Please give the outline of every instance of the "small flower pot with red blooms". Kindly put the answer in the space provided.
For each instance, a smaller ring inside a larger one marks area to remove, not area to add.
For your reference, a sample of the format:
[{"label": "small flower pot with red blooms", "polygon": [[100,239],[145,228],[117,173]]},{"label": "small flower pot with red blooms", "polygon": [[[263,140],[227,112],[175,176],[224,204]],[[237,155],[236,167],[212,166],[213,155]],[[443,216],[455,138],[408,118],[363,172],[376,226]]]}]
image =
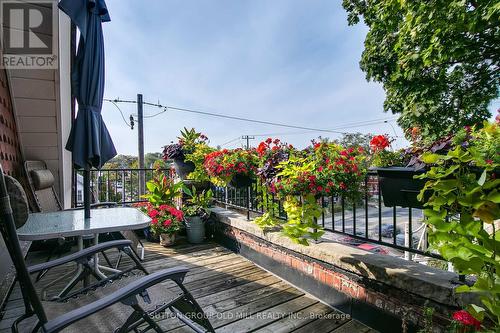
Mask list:
[{"label": "small flower pot with red blooms", "polygon": [[210,176],[213,183],[219,186],[225,186],[230,185],[237,188],[250,186],[255,178],[258,164],[258,157],[255,150],[247,150],[239,149],[229,150],[225,149],[207,154],[205,158],[204,166],[207,173]]},{"label": "small flower pot with red blooms", "polygon": [[175,236],[182,226],[182,222],[184,218],[182,211],[177,209],[174,207],[165,204],[158,207],[148,206],[148,215],[152,218],[151,226],[151,230],[154,235],[160,238],[160,244],[164,246],[171,246],[175,240]]}]

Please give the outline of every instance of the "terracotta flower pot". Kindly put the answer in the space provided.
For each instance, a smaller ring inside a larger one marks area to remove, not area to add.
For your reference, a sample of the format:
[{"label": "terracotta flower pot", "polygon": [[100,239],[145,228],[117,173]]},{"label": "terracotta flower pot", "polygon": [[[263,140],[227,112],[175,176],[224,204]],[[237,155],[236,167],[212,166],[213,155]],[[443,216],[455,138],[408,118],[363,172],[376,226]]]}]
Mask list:
[{"label": "terracotta flower pot", "polygon": [[160,245],[167,247],[174,245],[175,241],[175,234],[160,234]]}]

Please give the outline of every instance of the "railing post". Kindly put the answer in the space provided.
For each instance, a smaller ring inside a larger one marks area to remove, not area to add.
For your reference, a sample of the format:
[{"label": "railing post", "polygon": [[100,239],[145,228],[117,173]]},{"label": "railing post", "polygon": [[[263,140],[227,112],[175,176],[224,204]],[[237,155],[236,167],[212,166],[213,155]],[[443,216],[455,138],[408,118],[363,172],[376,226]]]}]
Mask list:
[{"label": "railing post", "polygon": [[250,196],[251,186],[248,186],[247,189],[247,200],[246,204],[247,208],[247,220],[250,220]]},{"label": "railing post", "polygon": [[224,187],[224,192],[225,196],[224,201],[226,210],[228,207],[228,187],[226,187],[228,186]]}]

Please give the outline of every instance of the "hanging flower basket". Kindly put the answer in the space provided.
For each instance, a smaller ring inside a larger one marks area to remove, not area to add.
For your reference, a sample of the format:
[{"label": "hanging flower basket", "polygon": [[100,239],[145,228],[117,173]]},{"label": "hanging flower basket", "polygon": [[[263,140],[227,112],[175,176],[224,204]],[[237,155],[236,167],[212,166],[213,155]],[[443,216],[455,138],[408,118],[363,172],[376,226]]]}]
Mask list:
[{"label": "hanging flower basket", "polygon": [[245,188],[251,186],[254,180],[252,177],[246,174],[235,174],[232,178],[229,184],[231,187],[238,188]]},{"label": "hanging flower basket", "polygon": [[402,207],[423,208],[423,202],[417,201],[417,196],[425,185],[425,180],[421,179],[414,179],[414,176],[422,174],[426,170],[415,170],[414,168],[404,167],[390,167],[386,168],[375,168],[378,174],[380,190],[383,198],[383,202],[386,207],[392,207],[397,206]]},{"label": "hanging flower basket", "polygon": [[182,158],[177,158],[173,159],[173,164],[176,172],[179,177],[183,180],[185,180],[189,174],[195,170],[195,165],[194,163],[190,161],[186,161]]}]

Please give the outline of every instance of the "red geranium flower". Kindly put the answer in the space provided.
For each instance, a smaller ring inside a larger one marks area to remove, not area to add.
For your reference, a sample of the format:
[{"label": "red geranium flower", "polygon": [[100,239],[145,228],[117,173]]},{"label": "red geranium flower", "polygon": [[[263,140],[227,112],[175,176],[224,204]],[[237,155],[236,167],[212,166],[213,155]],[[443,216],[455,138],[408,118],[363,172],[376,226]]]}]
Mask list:
[{"label": "red geranium flower", "polygon": [[467,326],[473,326],[476,330],[480,330],[481,326],[481,322],[474,318],[470,313],[465,310],[461,310],[453,313],[453,319],[461,323],[462,325]]},{"label": "red geranium flower", "polygon": [[156,209],[152,209],[154,210],[149,211],[149,216],[152,218],[154,218],[158,216],[159,214],[159,213]]},{"label": "red geranium flower", "polygon": [[387,136],[385,135],[377,135],[372,138],[370,142],[370,147],[373,152],[375,152],[383,150],[389,146],[390,144],[390,142]]}]

